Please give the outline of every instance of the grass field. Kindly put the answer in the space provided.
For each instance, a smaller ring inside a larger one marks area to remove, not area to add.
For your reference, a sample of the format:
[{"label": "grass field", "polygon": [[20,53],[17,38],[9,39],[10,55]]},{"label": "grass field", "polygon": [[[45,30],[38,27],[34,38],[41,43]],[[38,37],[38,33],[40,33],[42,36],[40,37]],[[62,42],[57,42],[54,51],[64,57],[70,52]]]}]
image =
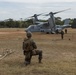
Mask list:
[{"label": "grass field", "polygon": [[39,50],[40,48],[43,52],[43,59],[41,64],[38,63],[38,56],[36,56],[32,57],[32,62],[29,66],[25,66],[24,63],[24,57],[22,47],[22,42],[24,38],[26,33],[25,34],[24,29],[14,28],[0,28],[0,54],[2,54],[7,48],[7,50],[11,49],[11,50],[15,51],[15,52],[7,56],[1,60],[0,61],[0,75],[76,75],[76,29],[68,29],[68,33],[66,34],[64,34],[64,40],[61,40],[61,38],[60,34],[56,35],[58,34],[51,34],[37,33],[33,33],[33,37],[32,37],[35,41],[37,44]]}]

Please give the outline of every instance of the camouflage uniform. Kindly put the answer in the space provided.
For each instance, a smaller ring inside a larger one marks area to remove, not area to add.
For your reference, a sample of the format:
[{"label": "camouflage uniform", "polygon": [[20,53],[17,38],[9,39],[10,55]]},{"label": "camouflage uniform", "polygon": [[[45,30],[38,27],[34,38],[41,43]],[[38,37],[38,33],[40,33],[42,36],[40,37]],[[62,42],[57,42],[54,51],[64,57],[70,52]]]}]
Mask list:
[{"label": "camouflage uniform", "polygon": [[65,29],[65,33],[67,34],[67,29]]},{"label": "camouflage uniform", "polygon": [[[36,43],[30,38],[25,39],[27,38],[25,38],[23,42],[23,47],[25,58],[25,64],[27,65],[31,63],[31,60],[32,56],[37,55],[39,55],[38,59],[39,61],[39,63],[41,63],[42,55],[42,51],[40,50],[36,50],[37,48]],[[27,48],[27,43],[30,43],[30,48]]]},{"label": "camouflage uniform", "polygon": [[63,38],[64,33],[65,32],[61,31],[61,37],[63,40],[64,36]]}]

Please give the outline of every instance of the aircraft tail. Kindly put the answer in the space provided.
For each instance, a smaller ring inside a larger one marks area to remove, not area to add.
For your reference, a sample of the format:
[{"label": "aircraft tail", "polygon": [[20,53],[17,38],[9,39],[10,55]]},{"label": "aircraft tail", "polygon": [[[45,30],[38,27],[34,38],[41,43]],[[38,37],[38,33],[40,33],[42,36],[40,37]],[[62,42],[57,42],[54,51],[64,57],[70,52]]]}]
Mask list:
[{"label": "aircraft tail", "polygon": [[65,25],[69,25],[70,21],[70,19],[65,19],[64,24]]},{"label": "aircraft tail", "polygon": [[64,24],[62,27],[62,29],[66,28],[70,28],[72,26],[68,23],[70,23],[70,19],[65,19]]},{"label": "aircraft tail", "polygon": [[72,24],[72,28],[76,28],[76,19],[75,17]]}]

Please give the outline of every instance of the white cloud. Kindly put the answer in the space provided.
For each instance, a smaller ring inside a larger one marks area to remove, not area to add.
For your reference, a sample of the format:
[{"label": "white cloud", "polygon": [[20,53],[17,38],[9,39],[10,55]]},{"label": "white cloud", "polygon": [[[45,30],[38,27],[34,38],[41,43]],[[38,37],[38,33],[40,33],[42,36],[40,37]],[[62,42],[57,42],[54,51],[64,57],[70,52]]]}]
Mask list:
[{"label": "white cloud", "polygon": [[48,2],[46,3],[51,2],[76,2],[76,0],[0,0],[0,1],[9,2],[20,2],[33,3],[45,3]]},{"label": "white cloud", "polygon": [[11,13],[8,11],[0,10],[0,15],[9,14]]}]

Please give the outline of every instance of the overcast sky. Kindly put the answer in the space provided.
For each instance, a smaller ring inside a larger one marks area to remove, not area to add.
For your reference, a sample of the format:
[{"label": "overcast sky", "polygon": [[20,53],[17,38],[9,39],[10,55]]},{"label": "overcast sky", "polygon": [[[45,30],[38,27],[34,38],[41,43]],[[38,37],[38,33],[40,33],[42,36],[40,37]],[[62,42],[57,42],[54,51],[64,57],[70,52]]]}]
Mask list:
[{"label": "overcast sky", "polygon": [[38,3],[51,2],[72,2],[76,1],[76,0],[0,0],[1,1],[2,1],[6,2],[4,1],[9,2],[29,2],[34,3]]},{"label": "overcast sky", "polygon": [[[18,20],[21,18],[26,19],[26,18],[35,14],[45,13],[54,12],[60,11],[63,10],[70,8],[72,9],[70,10],[68,10],[59,14],[54,15],[57,17],[61,17],[62,19],[69,18],[76,18],[76,7],[75,9],[76,5],[76,1],[74,0],[0,0],[0,20],[4,20],[10,18]],[[43,19],[42,16],[41,18]]]}]

